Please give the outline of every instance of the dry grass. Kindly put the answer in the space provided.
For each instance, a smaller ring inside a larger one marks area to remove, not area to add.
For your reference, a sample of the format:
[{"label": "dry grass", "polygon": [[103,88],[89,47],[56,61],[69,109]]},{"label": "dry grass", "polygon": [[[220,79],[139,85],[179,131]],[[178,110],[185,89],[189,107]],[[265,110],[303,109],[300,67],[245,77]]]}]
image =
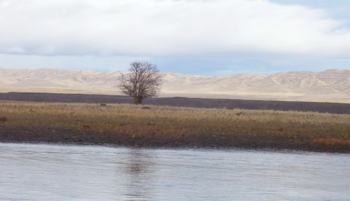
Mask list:
[{"label": "dry grass", "polygon": [[[120,105],[112,105],[102,106],[95,104],[68,104],[9,102],[1,102],[0,107],[0,135],[5,133],[8,129],[16,129],[29,130],[37,127],[36,132],[40,132],[40,128],[46,128],[60,130],[64,129],[76,134],[75,138],[80,135],[94,136],[95,141],[99,136],[104,139],[100,142],[114,144],[166,145],[183,146],[204,146],[247,147],[307,149],[319,150],[326,149],[333,149],[350,150],[350,115],[341,115],[304,112],[292,112],[253,110],[202,109],[171,107]],[[50,132],[46,131],[46,135],[50,135]]]}]

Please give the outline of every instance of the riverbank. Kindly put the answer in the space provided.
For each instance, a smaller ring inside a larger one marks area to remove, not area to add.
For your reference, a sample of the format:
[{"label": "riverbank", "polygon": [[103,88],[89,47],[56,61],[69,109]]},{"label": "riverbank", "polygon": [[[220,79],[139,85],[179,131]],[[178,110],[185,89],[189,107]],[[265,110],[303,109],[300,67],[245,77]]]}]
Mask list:
[{"label": "riverbank", "polygon": [[0,142],[37,142],[60,143],[91,144],[105,144],[129,146],[154,147],[188,147],[221,148],[278,149],[305,150],[331,152],[350,152],[350,115],[345,115],[307,112],[290,112],[259,110],[217,109],[189,108],[157,106],[139,106],[123,104],[106,104],[50,103],[12,102],[0,102]]}]

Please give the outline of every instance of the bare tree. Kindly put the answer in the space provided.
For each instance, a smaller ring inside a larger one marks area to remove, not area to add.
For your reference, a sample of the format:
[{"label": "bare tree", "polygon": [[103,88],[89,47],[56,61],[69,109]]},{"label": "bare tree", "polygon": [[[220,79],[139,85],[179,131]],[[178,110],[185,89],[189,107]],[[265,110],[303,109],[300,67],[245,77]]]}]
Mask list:
[{"label": "bare tree", "polygon": [[130,66],[128,73],[121,75],[120,80],[120,88],[123,93],[133,98],[135,104],[141,104],[145,98],[152,97],[157,95],[159,91],[162,79],[160,74],[156,66],[156,65],[146,62],[133,62]]}]

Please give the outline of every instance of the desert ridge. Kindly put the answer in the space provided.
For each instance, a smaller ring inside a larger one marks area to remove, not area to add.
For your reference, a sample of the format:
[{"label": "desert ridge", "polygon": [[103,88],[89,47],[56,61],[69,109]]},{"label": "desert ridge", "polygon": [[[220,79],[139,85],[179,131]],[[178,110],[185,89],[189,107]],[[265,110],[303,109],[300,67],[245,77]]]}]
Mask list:
[{"label": "desert ridge", "polygon": [[[162,97],[171,97],[176,96],[206,98],[224,98],[262,100],[308,101],[321,102],[333,102],[350,103],[350,70],[341,70],[334,69],[317,72],[286,72],[270,74],[237,74],[221,76],[209,76],[193,75],[174,73],[162,73],[163,77],[163,82],[160,95]],[[10,69],[2,68],[0,71],[0,92],[37,92],[60,93],[98,94],[115,95],[121,95],[118,86],[118,82],[121,72],[74,71],[70,70],[38,69]]]}]

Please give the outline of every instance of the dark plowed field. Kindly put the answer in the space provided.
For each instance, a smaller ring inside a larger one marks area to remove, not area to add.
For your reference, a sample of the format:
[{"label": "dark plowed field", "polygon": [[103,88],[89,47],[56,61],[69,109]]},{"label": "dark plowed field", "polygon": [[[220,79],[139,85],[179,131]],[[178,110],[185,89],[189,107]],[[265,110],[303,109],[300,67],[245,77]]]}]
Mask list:
[{"label": "dark plowed field", "polygon": [[[271,110],[294,111],[309,111],[326,113],[345,114],[350,114],[350,104],[340,103],[330,103],[308,102],[277,101],[248,100],[230,99],[217,99],[195,98],[173,97],[169,98],[154,98],[145,100],[145,104],[157,105],[161,105],[189,107],[210,108],[224,108],[231,109],[235,108],[246,109],[264,109]],[[102,95],[74,94],[39,93],[0,93],[0,100],[19,101],[49,102],[85,103],[132,103],[132,100],[128,97],[124,96]]]}]

